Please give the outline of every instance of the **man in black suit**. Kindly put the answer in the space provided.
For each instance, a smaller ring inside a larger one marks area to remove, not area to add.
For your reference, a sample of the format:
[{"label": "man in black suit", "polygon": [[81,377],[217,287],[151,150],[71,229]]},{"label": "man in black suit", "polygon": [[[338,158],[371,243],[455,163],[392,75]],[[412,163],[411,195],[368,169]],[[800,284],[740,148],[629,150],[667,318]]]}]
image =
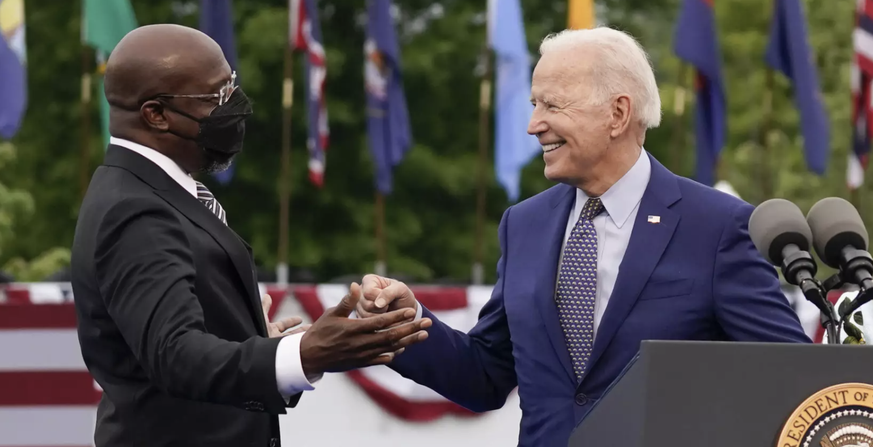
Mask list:
[{"label": "man in black suit", "polygon": [[284,333],[298,321],[268,322],[258,291],[250,247],[227,225],[228,215],[208,189],[189,175],[225,169],[242,149],[245,118],[251,114],[250,102],[238,85],[218,45],[199,30],[173,25],[154,25],[135,29],[120,42],[109,58],[105,75],[105,94],[111,107],[110,128],[112,139],[103,164],[96,170],[80,210],[72,252],[72,281],[78,318],[78,333],[84,361],[104,393],[97,411],[95,446],[279,446],[278,416],[297,404],[302,391],[310,390],[323,373],[390,362],[405,346],[426,339],[429,320],[417,320],[414,310],[403,310],[374,319],[348,319],[360,295],[360,286],[352,284],[350,295],[303,331]]}]

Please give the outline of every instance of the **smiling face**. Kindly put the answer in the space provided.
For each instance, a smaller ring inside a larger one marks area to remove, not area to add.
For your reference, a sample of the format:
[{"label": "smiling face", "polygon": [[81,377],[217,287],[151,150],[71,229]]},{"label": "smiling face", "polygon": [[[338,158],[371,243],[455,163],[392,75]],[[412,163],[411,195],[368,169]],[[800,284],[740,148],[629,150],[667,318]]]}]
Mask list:
[{"label": "smiling face", "polygon": [[589,81],[591,77],[582,61],[594,56],[592,51],[572,54],[565,50],[545,53],[535,68],[532,79],[532,101],[535,107],[527,132],[536,135],[543,149],[545,165],[545,176],[553,181],[572,184],[576,184],[588,177],[591,170],[603,162],[611,141],[610,133],[612,121],[609,103],[597,104],[592,101],[594,89]]},{"label": "smiling face", "polygon": [[[548,179],[580,188],[590,196],[599,196],[607,190],[627,172],[639,158],[648,125],[645,115],[648,109],[642,104],[643,115],[637,110],[647,93],[638,79],[641,73],[651,77],[651,86],[657,96],[657,89],[643,53],[640,49],[635,65],[627,63],[629,51],[637,51],[634,41],[627,37],[627,42],[623,41],[626,36],[615,30],[599,30],[594,32],[603,35],[598,42],[596,34],[589,34],[590,39],[571,40],[584,35],[566,34],[551,42],[544,42],[539,60],[532,76],[531,100],[535,107],[527,131],[537,137],[542,147],[545,164],[545,175]],[[651,109],[658,119],[660,104],[656,102]]]}]

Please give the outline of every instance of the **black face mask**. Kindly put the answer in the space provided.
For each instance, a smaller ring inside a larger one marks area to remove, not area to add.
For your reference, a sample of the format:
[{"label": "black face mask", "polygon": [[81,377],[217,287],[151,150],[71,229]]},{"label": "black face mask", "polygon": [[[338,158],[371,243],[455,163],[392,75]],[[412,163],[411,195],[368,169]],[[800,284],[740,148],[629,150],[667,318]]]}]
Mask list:
[{"label": "black face mask", "polygon": [[236,88],[226,103],[218,106],[207,116],[202,118],[197,118],[168,104],[164,105],[179,114],[199,123],[199,134],[194,138],[184,136],[170,130],[169,132],[181,138],[196,142],[200,148],[208,153],[214,154],[221,158],[229,159],[243,150],[243,142],[245,134],[245,119],[252,114],[251,102],[240,88]]}]

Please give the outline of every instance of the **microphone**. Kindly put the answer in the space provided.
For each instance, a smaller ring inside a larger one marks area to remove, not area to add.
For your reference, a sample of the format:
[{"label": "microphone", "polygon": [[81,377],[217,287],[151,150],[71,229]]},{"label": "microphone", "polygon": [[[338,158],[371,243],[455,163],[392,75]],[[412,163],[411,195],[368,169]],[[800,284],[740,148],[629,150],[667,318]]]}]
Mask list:
[{"label": "microphone", "polygon": [[780,266],[787,283],[800,287],[806,299],[820,309],[822,315],[821,323],[827,330],[829,340],[837,340],[837,318],[832,304],[827,300],[824,289],[816,279],[817,264],[809,252],[812,245],[813,233],[801,210],[792,202],[782,199],[770,199],[760,204],[751,215],[749,223],[749,234],[756,248],[770,264]]},{"label": "microphone", "polygon": [[872,299],[873,294],[867,292],[873,288],[873,258],[867,250],[869,240],[867,231],[857,209],[845,199],[833,197],[820,200],[810,210],[807,216],[807,221],[814,236],[814,248],[820,259],[828,266],[839,269],[842,281],[858,285],[860,289],[858,296],[852,302],[844,317]]},{"label": "microphone", "polygon": [[793,203],[783,199],[771,199],[760,204],[751,215],[749,223],[749,232],[755,246],[768,262],[776,266],[780,266],[787,282],[793,285],[801,285],[804,281],[814,279],[818,267],[809,252],[812,242],[812,233],[810,227],[799,208]]}]

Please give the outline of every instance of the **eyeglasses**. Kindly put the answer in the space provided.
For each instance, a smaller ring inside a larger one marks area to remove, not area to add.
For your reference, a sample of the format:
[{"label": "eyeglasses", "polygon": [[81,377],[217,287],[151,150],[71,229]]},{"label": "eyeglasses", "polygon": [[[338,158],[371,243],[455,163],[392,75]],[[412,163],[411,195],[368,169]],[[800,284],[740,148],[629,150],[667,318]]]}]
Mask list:
[{"label": "eyeglasses", "polygon": [[205,94],[191,94],[187,95],[175,94],[166,94],[156,95],[156,97],[173,98],[186,98],[209,99],[218,98],[218,105],[223,105],[227,102],[235,90],[239,87],[236,83],[236,78],[237,76],[234,70],[231,75],[231,79],[220,89],[219,93]]}]

